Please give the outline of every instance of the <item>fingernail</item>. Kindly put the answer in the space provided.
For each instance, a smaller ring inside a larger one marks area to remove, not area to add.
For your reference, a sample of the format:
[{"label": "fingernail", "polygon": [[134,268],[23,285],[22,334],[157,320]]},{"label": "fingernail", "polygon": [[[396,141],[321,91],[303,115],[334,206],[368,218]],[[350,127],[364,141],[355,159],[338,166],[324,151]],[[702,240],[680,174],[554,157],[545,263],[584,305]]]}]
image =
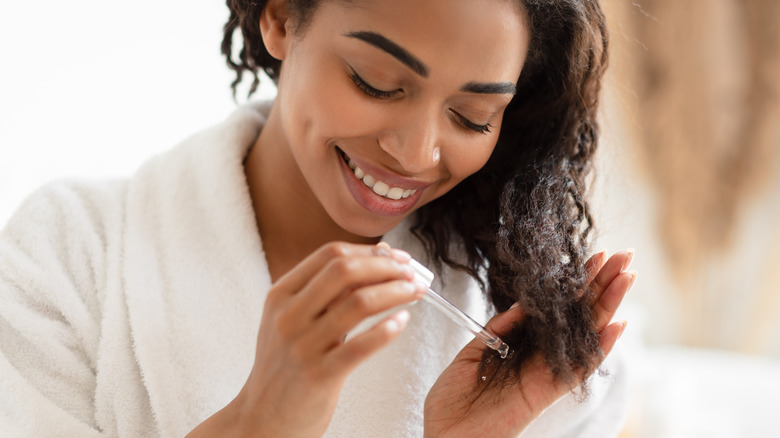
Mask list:
[{"label": "fingernail", "polygon": [[620,339],[624,332],[626,328],[628,323],[627,320],[623,320],[622,323],[622,325],[620,333],[618,335],[617,339]]},{"label": "fingernail", "polygon": [[520,304],[519,300],[518,302],[516,302],[510,306],[509,310],[513,309],[519,306]]},{"label": "fingernail", "polygon": [[[410,265],[406,264],[399,263],[398,265],[400,268],[404,273],[406,278],[410,283],[414,284],[415,276],[414,272]],[[396,263],[398,263],[397,260]]]},{"label": "fingernail", "polygon": [[402,263],[409,263],[412,259],[411,255],[407,252],[402,250],[394,248],[390,250],[396,260]]},{"label": "fingernail", "polygon": [[630,273],[631,277],[630,283],[628,289],[630,290],[633,286],[637,278],[638,272],[634,270],[631,270],[626,272]]},{"label": "fingernail", "polygon": [[396,332],[401,331],[405,327],[407,323],[410,318],[410,313],[406,310],[402,310],[393,316],[386,324],[387,329],[392,332]]},{"label": "fingernail", "polygon": [[420,298],[427,293],[427,287],[420,283],[414,280],[404,281],[404,288],[411,294],[418,298]]},{"label": "fingernail", "polygon": [[621,272],[625,272],[631,264],[633,260],[635,250],[633,249],[635,248],[630,248],[626,250],[627,256],[621,269]]},{"label": "fingernail", "polygon": [[391,249],[389,245],[384,242],[380,242],[375,245],[375,251],[376,255],[383,257],[386,257],[391,255],[390,251]]}]

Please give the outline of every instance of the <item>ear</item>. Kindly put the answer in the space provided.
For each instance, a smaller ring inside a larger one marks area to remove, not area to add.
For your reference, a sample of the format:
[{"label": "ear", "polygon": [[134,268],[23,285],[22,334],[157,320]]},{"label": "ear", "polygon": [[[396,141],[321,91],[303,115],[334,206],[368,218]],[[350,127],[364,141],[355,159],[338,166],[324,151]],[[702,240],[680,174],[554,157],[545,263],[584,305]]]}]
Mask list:
[{"label": "ear", "polygon": [[283,60],[286,56],[290,38],[291,19],[287,0],[268,0],[260,15],[260,21],[259,25],[264,44],[269,54],[279,60]]}]

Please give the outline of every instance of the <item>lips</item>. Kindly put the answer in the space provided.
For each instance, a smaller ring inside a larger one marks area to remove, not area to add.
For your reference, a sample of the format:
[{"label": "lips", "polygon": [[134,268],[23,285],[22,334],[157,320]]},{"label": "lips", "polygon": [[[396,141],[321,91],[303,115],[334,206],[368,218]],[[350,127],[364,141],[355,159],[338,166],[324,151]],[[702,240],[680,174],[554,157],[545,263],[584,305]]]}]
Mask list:
[{"label": "lips", "polygon": [[374,213],[387,216],[393,216],[405,213],[414,207],[422,192],[429,184],[411,180],[397,175],[393,175],[385,171],[369,170],[365,168],[372,166],[362,165],[349,157],[342,149],[336,148],[339,155],[348,188],[355,199],[362,207]]},{"label": "lips", "polygon": [[380,180],[376,177],[367,173],[360,167],[342,151],[341,152],[342,158],[348,165],[357,179],[362,181],[367,187],[372,189],[375,194],[394,200],[405,199],[417,192],[417,189],[392,186],[388,183]]}]

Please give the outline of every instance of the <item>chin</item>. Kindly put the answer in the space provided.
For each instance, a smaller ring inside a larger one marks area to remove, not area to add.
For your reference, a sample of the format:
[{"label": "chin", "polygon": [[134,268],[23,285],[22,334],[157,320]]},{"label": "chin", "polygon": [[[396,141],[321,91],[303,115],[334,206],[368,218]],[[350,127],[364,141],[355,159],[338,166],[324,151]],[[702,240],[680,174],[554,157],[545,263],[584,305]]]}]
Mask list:
[{"label": "chin", "polygon": [[357,224],[352,223],[350,227],[344,229],[351,234],[366,238],[377,238],[386,234],[396,227],[401,221],[396,221],[392,224],[379,224],[375,223]]},{"label": "chin", "polygon": [[352,217],[345,217],[333,218],[337,225],[346,232],[355,236],[366,238],[378,238],[388,233],[405,219],[406,215],[393,218],[384,217],[376,218],[378,217],[370,218],[364,217],[360,218]]}]

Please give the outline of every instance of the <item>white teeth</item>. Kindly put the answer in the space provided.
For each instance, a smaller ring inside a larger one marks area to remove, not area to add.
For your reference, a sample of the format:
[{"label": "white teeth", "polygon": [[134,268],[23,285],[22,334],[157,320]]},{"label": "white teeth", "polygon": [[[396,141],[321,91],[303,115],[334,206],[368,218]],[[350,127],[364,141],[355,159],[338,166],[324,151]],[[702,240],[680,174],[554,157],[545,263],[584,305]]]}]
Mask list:
[{"label": "white teeth", "polygon": [[356,178],[362,180],[365,185],[373,190],[376,194],[390,199],[397,200],[403,198],[407,198],[416,193],[417,189],[404,189],[400,187],[390,187],[388,184],[381,181],[377,181],[373,176],[367,174],[350,159],[348,162],[349,166],[353,171]]},{"label": "white teeth", "polygon": [[372,188],[375,193],[381,196],[386,196],[390,188],[387,184],[380,181],[375,183]]},{"label": "white teeth", "polygon": [[403,196],[404,190],[398,187],[394,187],[390,189],[389,190],[386,196],[389,198],[396,200],[401,198]]}]

